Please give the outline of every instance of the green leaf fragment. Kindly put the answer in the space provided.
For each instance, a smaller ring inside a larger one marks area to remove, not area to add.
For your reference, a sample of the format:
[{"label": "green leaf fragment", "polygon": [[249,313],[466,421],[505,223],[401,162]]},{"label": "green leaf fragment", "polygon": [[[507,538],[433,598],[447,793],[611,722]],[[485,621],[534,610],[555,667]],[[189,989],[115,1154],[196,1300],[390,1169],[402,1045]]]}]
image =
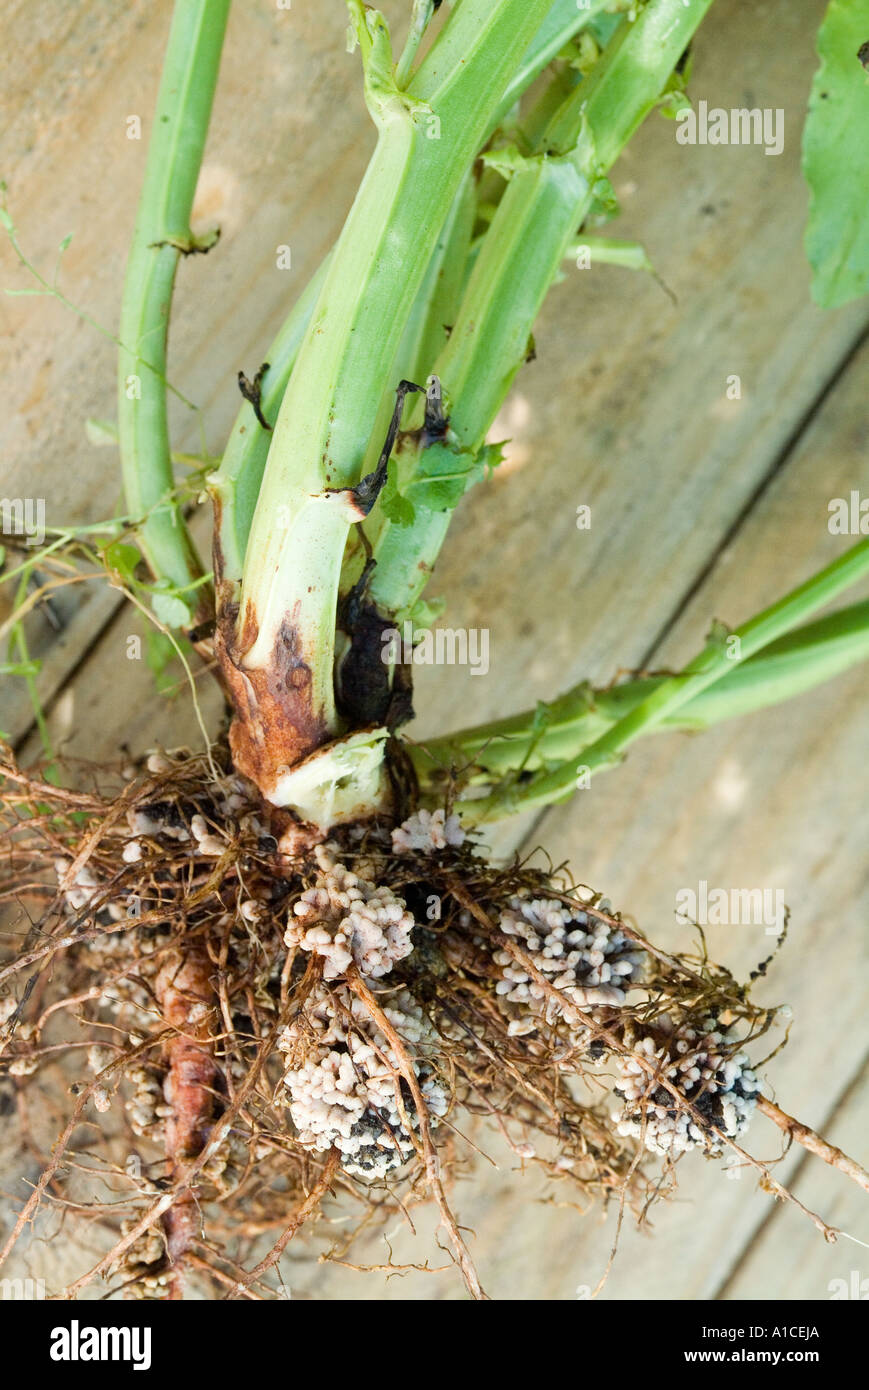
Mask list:
[{"label": "green leaf fragment", "polygon": [[430,599],[420,598],[407,608],[396,614],[395,619],[398,624],[408,621],[412,623],[415,629],[429,629],[445,611],[447,605],[445,598],[435,597]]},{"label": "green leaf fragment", "polygon": [[390,476],[380,495],[379,505],[383,514],[388,521],[396,525],[406,527],[412,525],[415,518],[415,511],[411,502],[402,495],[394,478]]},{"label": "green leaf fragment", "polygon": [[678,119],[683,111],[693,110],[690,98],[680,83],[672,86],[663,93],[659,106],[660,114],[666,118],[674,120]]},{"label": "green leaf fragment", "polygon": [[115,541],[106,546],[103,552],[103,559],[108,569],[117,575],[125,586],[133,587],[136,583],[135,571],[142,558],[141,553],[137,546],[124,541]]},{"label": "green leaf fragment", "polygon": [[391,475],[381,494],[380,505],[385,517],[394,524],[405,527],[412,525],[417,517],[418,508],[428,512],[452,511],[466,492],[502,461],[504,443],[484,445],[476,454],[456,448],[445,441],[436,441],[421,449],[414,472],[401,488]]},{"label": "green leaf fragment", "polygon": [[609,12],[606,11],[596,15],[590,22],[588,26],[588,32],[593,35],[600,48],[605,48],[624,20],[624,12],[631,6],[617,1],[609,7]]},{"label": "green leaf fragment", "polygon": [[713,646],[718,650],[722,652],[726,652],[728,640],[732,635],[732,629],[727,626],[724,622],[718,619],[714,619],[710,627],[707,639],[708,646]]},{"label": "green leaf fragment", "polygon": [[803,170],[812,195],[805,240],[807,255],[813,271],[812,296],[823,307],[837,307],[869,291],[869,163],[869,78],[857,54],[869,36],[869,9],[865,0],[831,0],[818,35],[817,47],[821,62],[813,82],[803,137]]},{"label": "green leaf fragment", "polygon": [[404,488],[405,495],[416,506],[421,506],[431,511],[444,511],[453,509],[467,490],[484,475],[484,465],[480,457],[452,448],[446,443],[436,442],[424,449],[420,456],[419,465],[414,477]]},{"label": "green leaf fragment", "polygon": [[159,622],[169,628],[183,628],[191,625],[193,616],[191,608],[174,592],[158,592],[152,591],[152,609]]},{"label": "green leaf fragment", "polygon": [[[178,651],[179,645],[186,656],[192,649],[183,639],[171,639],[167,634],[149,626],[145,632],[146,654],[146,662],[152,674],[159,693],[165,694],[172,690],[183,673]],[[177,672],[173,669],[175,662],[179,662]]]},{"label": "green leaf fragment", "polygon": [[501,175],[504,179],[509,180],[514,174],[530,168],[536,163],[540,162],[541,156],[530,156],[523,154],[515,143],[512,143],[483,152],[481,159],[484,166],[491,169]]}]

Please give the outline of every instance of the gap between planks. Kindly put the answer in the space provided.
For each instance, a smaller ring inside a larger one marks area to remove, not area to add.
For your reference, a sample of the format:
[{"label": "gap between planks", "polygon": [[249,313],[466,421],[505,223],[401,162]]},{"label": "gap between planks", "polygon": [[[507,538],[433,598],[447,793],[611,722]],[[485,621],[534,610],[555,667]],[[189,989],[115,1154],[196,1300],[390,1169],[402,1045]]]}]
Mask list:
[{"label": "gap between planks", "polygon": [[[776,1202],[758,1222],[751,1235],[712,1296],[713,1301],[727,1300],[735,1289],[740,1277],[756,1255],[758,1245],[784,1217],[784,1204]],[[850,1105],[858,1101],[869,1076],[869,1055],[868,1053],[831,1105],[817,1131],[827,1138],[834,1133],[839,1119],[847,1118]],[[808,1152],[804,1153],[788,1180],[788,1187],[794,1192],[805,1174],[816,1173],[818,1160]],[[836,1243],[840,1247],[846,1243],[847,1238]],[[848,1197],[854,1197],[849,1191]]]}]

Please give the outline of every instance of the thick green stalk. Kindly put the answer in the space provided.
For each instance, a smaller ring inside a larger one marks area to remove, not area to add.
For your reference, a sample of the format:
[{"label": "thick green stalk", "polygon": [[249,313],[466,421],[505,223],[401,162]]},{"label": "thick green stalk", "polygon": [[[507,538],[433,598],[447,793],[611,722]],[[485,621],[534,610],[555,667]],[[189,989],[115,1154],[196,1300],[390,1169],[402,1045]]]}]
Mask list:
[{"label": "thick green stalk", "polygon": [[234,739],[235,758],[270,798],[283,800],[279,785],[283,770],[339,729],[333,690],[333,661],[338,580],[349,527],[362,516],[347,490],[357,483],[382,399],[395,391],[389,373],[446,214],[468,165],[482,142],[512,74],[550,7],[546,0],[465,0],[451,17],[405,93],[395,87],[387,28],[382,16],[350,0],[364,62],[368,103],[379,129],[378,144],[336,248],[278,415],[248,544],[239,624],[225,639],[238,711]]},{"label": "thick green stalk", "polygon": [[[241,580],[246,547],[269,450],[271,435],[259,422],[251,402],[246,402],[240,409],[227,443],[220,468],[207,480],[215,507],[215,573],[227,585],[230,598]],[[444,327],[454,311],[473,220],[473,190],[469,175],[463,184],[440,235],[421,290],[408,323],[393,374],[395,380],[418,378],[422,363],[433,361],[446,335]],[[305,287],[268,351],[268,367],[260,383],[260,412],[268,423],[273,425],[328,270],[331,250]]]},{"label": "thick green stalk", "polygon": [[[431,740],[410,750],[421,782],[432,786],[461,769],[468,769],[460,779],[464,785],[484,785],[517,770],[532,772],[570,762],[574,768],[581,751],[662,686],[667,676],[640,677],[609,688],[595,689],[584,682],[552,702],[514,716],[469,728],[447,737]],[[869,658],[869,601],[863,601],[800,627],[767,646],[648,729],[650,733],[675,730],[695,732],[797,697]]]},{"label": "thick green stalk", "polygon": [[[239,410],[223,465],[214,479],[215,497],[220,506],[218,531],[226,580],[239,580],[255,506],[272,437],[259,425],[249,404]],[[590,0],[588,9],[577,9],[576,0],[555,0],[514,73],[493,116],[487,136],[492,132],[531,83],[566,44],[609,4],[609,0]],[[262,407],[266,420],[273,422],[286,389],[302,335],[322,286],[327,262],[322,263],[265,356],[270,365],[262,384]],[[437,351],[424,352],[421,341],[418,367],[393,372],[395,383],[404,375],[419,380],[429,374]],[[428,299],[425,285],[421,300],[430,306],[431,349],[438,324],[436,304]],[[391,402],[384,397],[383,416],[388,416]],[[436,294],[447,297],[443,283]],[[402,86],[401,74],[397,73],[398,86]],[[420,16],[425,6],[416,5]]]},{"label": "thick green stalk", "polygon": [[[188,224],[211,112],[230,0],[176,0],[150,141],[144,182],[126,274],[119,335],[122,345],[118,361],[118,415],[120,452],[128,511],[144,519],[137,534],[154,577],[168,580],[177,590],[186,590],[203,574],[178,504],[174,500],[166,399],[167,338],[174,279],[180,255],[197,249]],[[202,612],[207,585],[195,591]]]},{"label": "thick green stalk", "polygon": [[567,799],[575,789],[578,767],[587,777],[619,761],[631,743],[675,715],[740,664],[782,636],[869,573],[869,537],[767,609],[731,632],[716,629],[701,652],[677,675],[669,677],[612,726],[579,751],[576,761],[532,776],[526,783],[461,806],[468,819],[475,822]]},{"label": "thick green stalk", "polygon": [[517,101],[550,61],[554,59],[569,42],[588,25],[593,18],[610,7],[613,0],[589,0],[587,5],[580,7],[575,0],[555,0],[507,87],[497,112],[494,124],[500,124]]},{"label": "thick green stalk", "polygon": [[[468,268],[468,261],[476,212],[474,170],[468,169],[440,233],[433,255],[407,324],[392,370],[392,381],[425,382],[440,351],[448,339],[450,328],[458,312]],[[340,588],[345,593],[358,580],[367,555],[359,527],[351,533],[343,561]],[[383,415],[379,416],[363,471],[374,469],[394,403],[387,398]],[[371,545],[385,519],[381,508],[375,507],[365,522],[365,538]],[[401,472],[405,450],[398,450],[393,466]],[[404,415],[409,423],[414,395],[407,400]]]},{"label": "thick green stalk", "polygon": [[447,341],[460,306],[476,212],[476,202],[473,172],[470,168],[466,173],[440,234],[419,296],[407,328],[402,348],[393,370],[394,380],[408,379],[424,383]]},{"label": "thick green stalk", "polygon": [[413,0],[413,5],[410,29],[400,57],[395,66],[395,78],[397,86],[402,89],[406,88],[411,78],[412,71],[420,45],[435,12],[435,0]]},{"label": "thick green stalk", "polygon": [[[241,581],[247,542],[268,454],[271,435],[258,421],[252,404],[246,401],[239,412],[227,443],[220,466],[207,482],[215,507],[215,578],[233,586]],[[269,350],[268,365],[260,383],[260,412],[271,426],[275,421],[286,387],[328,269],[330,252],[300,295]]]},{"label": "thick green stalk", "polygon": [[[593,201],[596,177],[610,167],[629,138],[653,105],[712,1],[651,0],[633,23],[625,22],[587,79],[568,95],[544,129],[537,153],[527,158],[514,148],[500,156],[500,166],[511,178],[482,243],[459,314],[448,343],[435,366],[451,405],[449,438],[456,449],[474,454],[480,447],[526,355],[533,322]],[[411,523],[383,525],[375,549],[376,566],[370,584],[370,596],[384,615],[399,616],[411,609],[425,586],[447,532],[451,511],[419,507]],[[423,470],[426,461],[421,447],[417,466]]]},{"label": "thick green stalk", "polygon": [[[374,12],[357,22],[366,65],[368,99],[381,133],[377,148],[341,236],[315,311],[315,328],[305,339],[278,418],[252,532],[254,563],[245,576],[243,597],[246,619],[254,619],[258,637],[244,658],[247,669],[270,663],[274,638],[286,614],[299,601],[303,629],[308,603],[298,587],[288,535],[275,532],[276,508],[329,487],[351,487],[357,480],[379,406],[394,388],[389,374],[401,334],[435,245],[444,213],[484,135],[513,68],[548,8],[544,0],[501,0],[495,6],[482,0],[463,0],[405,95],[391,84],[385,21]],[[324,510],[324,532],[341,530],[338,508]],[[440,127],[423,128],[428,106]],[[331,672],[323,668],[314,678],[331,684]],[[334,622],[334,604],[327,621]]]}]

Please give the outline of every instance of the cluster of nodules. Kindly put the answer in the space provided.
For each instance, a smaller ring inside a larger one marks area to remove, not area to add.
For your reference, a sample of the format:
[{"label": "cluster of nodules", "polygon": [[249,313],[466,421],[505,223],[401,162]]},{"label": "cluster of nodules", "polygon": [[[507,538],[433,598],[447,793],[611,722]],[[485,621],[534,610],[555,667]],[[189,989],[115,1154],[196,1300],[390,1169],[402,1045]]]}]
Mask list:
[{"label": "cluster of nodules", "polygon": [[[131,834],[124,847],[123,858],[126,863],[138,863],[147,852],[148,842],[165,838],[187,845],[195,857],[218,858],[228,849],[227,828],[230,824],[261,838],[267,834],[267,829],[251,807],[250,789],[241,777],[229,776],[211,786],[209,801],[198,809],[192,807],[184,815],[174,799],[158,800],[133,809],[127,814]],[[149,755],[146,764],[147,772],[159,776],[170,773],[178,764],[160,750]]]},{"label": "cluster of nodules", "polygon": [[294,906],[294,918],[289,924],[285,937],[286,944],[322,957],[324,979],[331,980],[343,976],[351,965],[355,965],[363,976],[378,979],[388,974],[394,965],[412,952],[411,932],[415,923],[403,900],[386,887],[381,887],[351,871],[334,858],[335,846],[317,846],[316,855],[320,871],[314,886],[304,892]]},{"label": "cluster of nodules", "polygon": [[528,1038],[531,1050],[541,1050],[534,1040],[545,1026],[568,1040],[561,1061],[571,1068],[579,1051],[597,1061],[615,1065],[617,1074],[615,1124],[619,1134],[638,1138],[650,1152],[673,1155],[698,1146],[708,1153],[719,1152],[723,1137],[734,1138],[746,1129],[755,1106],[758,1083],[734,1031],[722,1028],[710,1015],[695,1026],[673,1022],[666,1014],[644,1027],[623,1011],[631,989],[643,985],[648,959],[646,949],[625,930],[604,899],[588,905],[528,894],[513,896],[498,918],[499,931],[519,948],[495,950],[491,958],[496,970],[495,992],[508,1019],[508,1035]]},{"label": "cluster of nodules", "polygon": [[[284,1080],[289,1092],[290,1112],[301,1143],[322,1152],[337,1146],[345,1172],[368,1179],[383,1179],[419,1152],[420,1117],[397,1051],[363,1003],[345,986],[319,986],[307,1001],[299,1018],[284,1031],[278,1045],[288,1058]],[[381,1010],[399,1038],[404,1058],[409,1060],[432,1129],[448,1109],[450,1096],[432,1061],[437,1038],[423,1011],[405,989],[384,998]]]},{"label": "cluster of nodules", "polygon": [[[119,1277],[126,1298],[140,1300],[164,1298],[167,1294],[170,1277],[162,1228],[158,1222],[142,1233],[112,1265],[109,1272],[114,1277]],[[121,1232],[125,1237],[140,1219],[136,1216],[122,1219]]]},{"label": "cluster of nodules", "polygon": [[[738,1049],[738,1036],[711,1016],[701,1020],[696,1027],[674,1025],[666,1018],[658,1020],[656,1034],[637,1037],[632,1044],[632,1055],[620,1058],[616,1095],[621,1101],[613,1116],[620,1134],[640,1138],[649,1151],[672,1156],[700,1146],[708,1154],[719,1153],[726,1139],[735,1139],[746,1130],[753,1112],[759,1083],[746,1054]],[[689,1109],[679,1101],[690,1101]]]},{"label": "cluster of nodules", "polygon": [[[288,1060],[284,1080],[288,1090],[290,1112],[301,1143],[323,1152],[337,1146],[345,1172],[369,1179],[384,1179],[420,1151],[421,1118],[406,1073],[409,1062],[432,1129],[448,1109],[451,1094],[434,1067],[437,1037],[422,1009],[406,989],[390,989],[382,983],[397,963],[412,954],[414,918],[403,900],[387,887],[379,886],[337,861],[338,847],[330,843],[317,848],[318,877],[296,902],[285,938],[288,947],[321,957],[323,976],[294,1022],[284,1030],[278,1044]],[[382,1011],[400,1041],[402,1057],[365,1004],[343,980],[351,966],[374,990]],[[407,825],[408,838],[424,833],[422,826]],[[439,847],[429,835],[429,848]]]},{"label": "cluster of nodules", "polygon": [[596,909],[554,899],[513,896],[498,922],[500,931],[523,949],[519,960],[508,950],[498,950],[493,958],[500,971],[495,992],[507,1002],[520,1006],[508,1029],[513,1035],[529,1031],[542,1019],[549,1024],[562,1017],[570,1027],[577,1045],[589,1039],[588,1029],[582,1025],[577,1010],[585,1013],[595,1006],[624,1004],[628,988],[641,980],[647,955],[608,914],[609,904],[601,900]]},{"label": "cluster of nodules", "polygon": [[[614,1066],[617,1074],[613,1120],[620,1135],[637,1138],[651,1152],[674,1155],[697,1146],[710,1153],[745,1130],[754,1107],[758,1082],[734,1035],[710,1017],[689,1025],[664,1015],[641,1027],[635,1020],[630,993],[643,987],[649,956],[603,899],[583,902],[551,895],[542,879],[536,893],[524,888],[488,912],[504,941],[494,945],[465,911],[459,915],[460,943],[479,953],[509,1036],[523,1041],[531,1056],[551,1056],[569,1070],[581,1058]],[[291,953],[320,959],[320,979],[278,1043],[285,1059],[284,1094],[300,1143],[323,1153],[337,1146],[346,1173],[383,1180],[421,1151],[422,1128],[413,1091],[421,1095],[431,1129],[451,1106],[453,1095],[438,1066],[439,1039],[428,1016],[406,987],[389,976],[413,953],[416,922],[404,899],[383,882],[377,855],[358,856],[350,869],[338,844],[329,842],[315,848],[316,874],[291,905],[284,941]],[[183,839],[196,854],[218,855],[226,843],[218,825],[242,814],[243,791],[228,779],[212,826],[201,813],[181,815],[173,803],[159,803],[134,812],[124,856],[131,863],[153,837]],[[392,855],[421,857],[459,850],[466,839],[456,817],[422,809],[390,832]],[[144,1060],[127,1073],[135,1092],[127,1107],[135,1134],[158,1134],[169,1111],[160,1075]],[[81,910],[101,891],[95,876],[86,866],[66,893],[70,909]],[[400,1043],[401,1055],[352,986],[354,975],[367,983]],[[254,929],[262,906],[251,898],[240,905],[241,914]],[[451,960],[452,930],[441,943]],[[148,1000],[127,998],[126,1003],[142,1008]],[[150,962],[142,961],[138,972],[147,977]],[[416,1086],[407,1084],[408,1063]],[[440,1024],[452,1039],[448,1019]]]}]

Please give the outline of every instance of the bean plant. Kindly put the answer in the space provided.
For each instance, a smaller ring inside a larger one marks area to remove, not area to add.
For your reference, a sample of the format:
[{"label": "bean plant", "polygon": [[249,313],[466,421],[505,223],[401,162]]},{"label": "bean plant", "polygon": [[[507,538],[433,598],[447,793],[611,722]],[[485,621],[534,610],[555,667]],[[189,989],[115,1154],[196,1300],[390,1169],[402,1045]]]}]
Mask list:
[{"label": "bean plant", "polygon": [[[563,802],[649,734],[704,729],[801,695],[869,656],[869,601],[821,612],[869,574],[869,536],[733,629],[716,622],[699,652],[678,672],[632,675],[602,690],[585,683],[500,719],[413,738],[413,651],[437,637],[441,607],[428,590],[454,513],[471,487],[486,488],[503,455],[492,426],[534,346],[534,324],[550,291],[577,255],[648,271],[643,248],[600,233],[616,209],[610,171],[645,119],[688,120],[691,44],[714,0],[412,0],[401,47],[379,11],[348,0],[348,47],[357,54],[377,144],[335,245],[293,304],[253,380],[241,373],[239,412],[219,455],[182,456],[170,437],[168,348],[174,281],[188,256],[219,257],[218,231],[197,238],[190,227],[230,0],[175,0],[117,327],[117,423],[99,427],[118,447],[125,514],[95,527],[49,529],[42,549],[7,553],[5,578],[17,587],[9,668],[36,689],[24,622],[35,571],[102,569],[146,616],[163,647],[220,683],[227,719],[195,749],[160,750],[81,784],[49,746],[43,764],[24,768],[4,745],[4,895],[38,904],[0,975],[1,1066],[16,1077],[38,1079],[67,1015],[88,1043],[69,1118],[0,1258],[6,1257],[45,1203],[82,1119],[105,1123],[105,1178],[114,1193],[111,1248],[65,1292],[102,1278],[125,1296],[175,1298],[202,1287],[269,1299],[287,1243],[333,1208],[371,1222],[430,1200],[468,1294],[485,1297],[467,1236],[452,1208],[451,1177],[471,1152],[462,1137],[468,1114],[494,1118],[523,1159],[581,1193],[637,1212],[674,1184],[677,1157],[738,1155],[776,1196],[800,1204],[740,1142],[755,1111],[869,1191],[865,1170],[768,1098],[756,1041],[787,1023],[705,952],[666,954],[601,896],[532,861],[499,862],[486,851],[487,827],[517,813]],[[865,204],[868,16],[864,0],[831,0],[818,40],[820,58],[804,129],[804,166],[812,201],[806,240],[816,301],[831,308],[869,289],[869,224]],[[197,549],[190,525],[197,489],[213,507],[212,555]],[[2,225],[38,293],[62,295],[28,260],[7,203]],[[176,481],[178,461],[194,464],[194,490]],[[806,1213],[827,1239],[837,1234],[820,1215]]]}]

